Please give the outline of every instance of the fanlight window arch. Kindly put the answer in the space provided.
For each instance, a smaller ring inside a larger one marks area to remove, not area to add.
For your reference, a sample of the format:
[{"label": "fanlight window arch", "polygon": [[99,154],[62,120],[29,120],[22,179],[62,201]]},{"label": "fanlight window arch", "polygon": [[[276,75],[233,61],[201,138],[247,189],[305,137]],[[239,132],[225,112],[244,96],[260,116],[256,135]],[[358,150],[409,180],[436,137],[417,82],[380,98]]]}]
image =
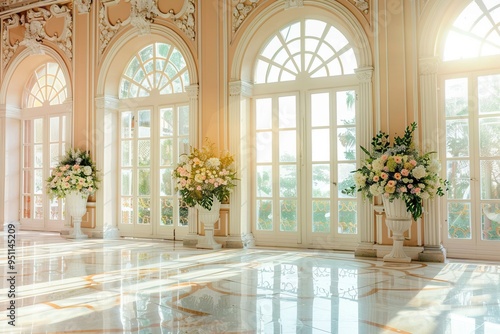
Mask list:
[{"label": "fanlight window arch", "polygon": [[26,107],[31,108],[40,107],[44,105],[56,105],[63,104],[67,97],[67,84],[63,73],[59,65],[54,62],[48,62],[38,68],[28,82],[27,86],[26,103]]},{"label": "fanlight window arch", "polygon": [[185,86],[190,84],[189,74],[186,62],[181,52],[175,47],[165,43],[154,43],[143,48],[132,58],[122,76],[120,86],[119,99],[129,98],[144,97],[150,96],[152,90],[157,90],[161,95],[185,92]]},{"label": "fanlight window arch", "polygon": [[471,2],[460,14],[454,22],[446,38],[443,56],[443,60],[447,61],[485,56],[500,55],[500,2],[497,0],[477,0]]},{"label": "fanlight window arch", "polygon": [[296,80],[299,76],[313,78],[326,77],[353,74],[357,66],[355,54],[352,46],[342,32],[333,26],[323,21],[312,19],[304,19],[280,29],[278,33],[271,37],[266,45],[258,56],[255,77],[255,83],[269,83]]}]

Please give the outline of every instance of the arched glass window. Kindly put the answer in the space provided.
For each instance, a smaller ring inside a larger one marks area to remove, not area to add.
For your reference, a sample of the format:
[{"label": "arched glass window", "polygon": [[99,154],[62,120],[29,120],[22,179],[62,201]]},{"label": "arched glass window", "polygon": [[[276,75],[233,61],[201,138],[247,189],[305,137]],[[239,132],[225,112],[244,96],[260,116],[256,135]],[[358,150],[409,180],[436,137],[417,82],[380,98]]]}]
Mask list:
[{"label": "arched glass window", "polygon": [[[254,201],[255,211],[252,230],[258,244],[293,246],[300,242],[310,247],[339,247],[339,241],[352,242],[357,238],[358,230],[356,216],[357,199],[342,194],[341,190],[348,187],[352,181],[350,171],[356,170],[356,97],[357,83],[354,73],[357,63],[355,54],[349,41],[341,31],[329,23],[313,19],[303,19],[287,25],[270,37],[257,57],[255,65],[254,106],[254,131],[256,152],[255,163]],[[341,76],[343,80],[323,80]]]},{"label": "arched glass window", "polygon": [[137,236],[152,236],[173,237],[177,230],[177,236],[182,237],[183,233],[187,233],[188,209],[175,192],[171,177],[171,173],[178,160],[179,154],[189,150],[190,117],[189,102],[185,87],[190,81],[189,74],[184,57],[176,47],[165,43],[153,43],[143,48],[132,57],[123,71],[119,89],[119,97],[123,100],[134,99],[134,107],[121,108],[119,120],[120,124],[119,140],[120,144],[119,162],[120,172],[119,186],[120,200],[119,218],[122,235]]},{"label": "arched glass window", "polygon": [[322,21],[310,19],[288,25],[272,37],[258,57],[255,83],[269,83],[296,80],[300,74],[306,73],[308,77],[313,78],[354,74],[354,70],[357,66],[353,49],[346,37],[335,27]]},{"label": "arched glass window", "polygon": [[499,26],[500,18],[500,3],[496,0],[477,0],[470,3],[461,13],[454,22],[447,35],[443,56],[443,60],[446,61],[493,55],[500,55],[500,30]]},{"label": "arched glass window", "polygon": [[122,99],[126,98],[145,97],[150,95],[151,91],[157,90],[160,95],[184,92],[185,86],[189,86],[189,75],[184,57],[178,49],[168,44],[162,43],[155,43],[144,48],[135,55],[129,63],[126,70],[122,75],[119,97]]},{"label": "arched glass window", "polygon": [[[447,179],[451,182],[446,201],[446,222],[443,241],[452,255],[465,249],[472,249],[486,256],[495,249],[500,251],[500,135],[500,67],[500,5],[499,1],[477,0],[471,2],[458,16],[448,34],[444,45],[443,60],[448,60],[447,73],[443,73],[442,86],[442,128],[446,128],[446,140],[442,149],[446,153],[444,160]],[[470,61],[452,62],[462,58],[471,58]],[[481,57],[488,56],[488,61],[481,61]]]},{"label": "arched glass window", "polygon": [[49,177],[51,169],[58,163],[59,158],[65,153],[70,133],[70,114],[65,108],[61,106],[68,96],[66,81],[62,70],[57,63],[48,62],[37,69],[26,84],[24,97],[25,105],[22,111],[23,132],[22,139],[23,149],[22,162],[22,208],[21,221],[25,228],[40,230],[60,230],[64,224],[64,216],[63,201],[59,199],[50,200],[45,190],[45,180]]}]

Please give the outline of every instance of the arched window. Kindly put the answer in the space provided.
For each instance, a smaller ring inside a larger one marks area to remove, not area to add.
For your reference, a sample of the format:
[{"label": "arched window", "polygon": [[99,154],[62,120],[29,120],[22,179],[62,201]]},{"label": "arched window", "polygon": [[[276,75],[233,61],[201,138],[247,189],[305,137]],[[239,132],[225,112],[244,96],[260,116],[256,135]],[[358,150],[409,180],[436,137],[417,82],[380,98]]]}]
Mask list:
[{"label": "arched window", "polygon": [[68,94],[66,81],[63,72],[57,63],[48,62],[38,68],[27,82],[24,95],[25,104],[21,114],[23,124],[22,131],[22,180],[21,184],[22,202],[21,222],[24,228],[39,230],[60,230],[64,224],[64,216],[63,201],[59,199],[50,199],[45,190],[45,180],[49,177],[51,169],[57,164],[59,159],[65,152],[70,136],[70,114],[63,104],[66,100]]},{"label": "arched window", "polygon": [[121,77],[119,96],[125,106],[132,105],[128,102],[133,100],[134,108],[124,107],[120,109],[120,144],[119,161],[120,173],[119,190],[120,196],[119,227],[123,235],[138,236],[172,236],[177,228],[177,236],[187,233],[188,209],[177,196],[171,178],[172,169],[176,165],[179,154],[189,149],[189,123],[190,117],[189,102],[185,87],[189,82],[189,75],[184,57],[176,47],[165,43],[154,43],[143,48],[133,56],[124,70]]},{"label": "arched window", "polygon": [[[348,243],[357,240],[356,199],[342,194],[341,190],[349,186],[352,181],[350,171],[356,169],[356,100],[357,82],[353,72],[357,65],[356,56],[348,39],[339,29],[326,22],[314,19],[303,19],[284,26],[271,36],[261,50],[255,63],[254,108],[254,132],[256,148],[253,231],[257,244],[294,246],[299,242],[311,247],[324,247],[338,246],[340,241]],[[331,80],[335,76],[342,80]]]},{"label": "arched window", "polygon": [[443,73],[442,82],[442,111],[443,126],[446,130],[446,141],[442,151],[447,153],[444,158],[447,179],[451,182],[446,202],[446,224],[444,232],[444,244],[452,253],[464,249],[472,249],[485,254],[495,249],[500,251],[500,135],[500,69],[498,65],[500,58],[500,5],[497,1],[477,0],[470,3],[458,16],[447,36],[443,53],[443,60],[447,62],[448,73]]}]

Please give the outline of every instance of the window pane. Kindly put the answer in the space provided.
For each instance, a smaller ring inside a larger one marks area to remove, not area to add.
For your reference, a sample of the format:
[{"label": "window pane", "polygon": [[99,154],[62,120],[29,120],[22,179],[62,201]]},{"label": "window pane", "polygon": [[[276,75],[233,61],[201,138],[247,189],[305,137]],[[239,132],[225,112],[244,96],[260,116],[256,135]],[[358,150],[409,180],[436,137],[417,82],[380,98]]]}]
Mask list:
[{"label": "window pane", "polygon": [[278,101],[279,107],[279,128],[296,128],[296,96],[287,96],[285,97],[279,97]]},{"label": "window pane", "polygon": [[483,204],[482,209],[482,240],[496,240],[496,241],[500,240],[500,204]]},{"label": "window pane", "polygon": [[173,132],[174,126],[173,109],[171,108],[165,108],[160,110],[160,135],[163,136],[173,136]]},{"label": "window pane", "polygon": [[133,216],[134,214],[133,209],[132,198],[122,198],[121,201],[121,223],[124,224],[133,224]]},{"label": "window pane", "polygon": [[256,134],[256,138],[257,148],[256,146],[257,161],[258,163],[267,162],[271,162],[272,160],[272,133],[270,132],[260,132]]},{"label": "window pane", "polygon": [[330,198],[330,166],[327,164],[316,164],[312,166],[312,196],[315,198]]},{"label": "window pane", "polygon": [[59,123],[59,117],[51,117],[50,120],[50,141],[52,142],[59,141],[59,132],[60,128]]},{"label": "window pane", "polygon": [[350,128],[342,128],[338,129],[338,133],[337,136],[338,140],[337,145],[337,155],[338,160],[356,160],[356,130],[354,126]]},{"label": "window pane", "polygon": [[150,224],[151,222],[151,210],[150,212],[151,204],[151,199],[148,197],[139,197],[138,199],[137,197],[138,207],[138,224]]},{"label": "window pane", "polygon": [[149,169],[140,169],[138,172],[139,177],[138,178],[138,194],[141,195],[150,195],[151,193],[151,181],[150,174],[151,174]]},{"label": "window pane", "polygon": [[500,199],[500,160],[482,160],[480,166],[481,199]]},{"label": "window pane", "polygon": [[469,156],[469,127],[468,120],[446,120],[446,139],[447,157],[465,157]]},{"label": "window pane", "polygon": [[343,190],[348,188],[352,185],[354,185],[354,180],[352,171],[356,170],[356,163],[348,164],[343,164],[337,164],[337,193],[338,197],[343,198],[352,197],[342,193]]},{"label": "window pane", "polygon": [[34,137],[35,139],[34,143],[43,143],[43,119],[35,119],[34,122],[35,129],[34,127],[35,133]]},{"label": "window pane", "polygon": [[272,98],[267,98],[265,99],[256,99],[256,130],[266,130],[272,128]]},{"label": "window pane", "polygon": [[280,131],[279,136],[279,142],[280,162],[296,162],[296,131]]},{"label": "window pane", "polygon": [[357,203],[356,200],[340,200],[338,203],[338,233],[343,234],[357,234],[357,222],[356,207]]},{"label": "window pane", "polygon": [[330,161],[330,133],[329,129],[315,129],[311,131],[312,149],[312,161]]},{"label": "window pane", "polygon": [[179,129],[179,134],[180,136],[189,135],[189,107],[187,106],[181,106],[178,111],[179,113],[178,121]]},{"label": "window pane", "polygon": [[163,168],[165,169],[160,169],[160,195],[163,196],[172,196],[173,194],[172,172],[172,168]]},{"label": "window pane", "polygon": [[336,93],[337,107],[337,125],[348,125],[355,124],[355,101],[356,99],[354,91],[341,91]]},{"label": "window pane", "polygon": [[43,194],[44,192],[44,183],[43,172],[41,169],[37,169],[35,170],[34,171],[34,193],[37,194]]},{"label": "window pane", "polygon": [[445,81],[445,112],[447,117],[458,116],[464,116],[468,115],[468,82],[467,78],[460,78],[456,79],[450,79]]},{"label": "window pane", "polygon": [[160,142],[160,165],[164,166],[173,164],[173,148],[174,150],[173,144],[173,140],[171,139],[161,139]]},{"label": "window pane", "polygon": [[330,214],[330,200],[312,200],[312,232],[318,233],[316,232],[328,233],[331,231]]},{"label": "window pane", "polygon": [[480,152],[481,157],[500,157],[500,118],[484,118],[479,120],[479,130]]},{"label": "window pane", "polygon": [[[496,113],[500,112],[500,75],[491,75],[485,76],[478,77],[478,93],[479,113],[482,114],[492,113]],[[500,36],[499,41],[500,43]]]},{"label": "window pane", "polygon": [[320,126],[328,126],[330,123],[330,110],[329,93],[319,93],[317,94],[311,94],[311,124],[313,127]]},{"label": "window pane", "polygon": [[121,133],[121,137],[124,138],[133,138],[134,134],[134,117],[132,113],[133,112],[122,112]]},{"label": "window pane", "polygon": [[280,231],[293,232],[297,231],[297,200],[292,200],[286,199],[288,200],[280,200]]},{"label": "window pane", "polygon": [[280,166],[279,174],[280,173],[279,181],[280,197],[297,197],[297,177],[296,166],[291,166],[287,165],[285,166]]},{"label": "window pane", "polygon": [[261,230],[272,231],[273,229],[272,220],[273,216],[272,207],[272,201],[270,200],[257,200],[257,230]]},{"label": "window pane", "polygon": [[132,171],[127,169],[121,171],[121,195],[124,196],[131,196],[133,195],[132,188]]},{"label": "window pane", "polygon": [[151,146],[150,140],[139,140],[138,143],[138,164],[141,168],[142,167],[150,166],[151,158],[151,149],[150,144]]},{"label": "window pane", "polygon": [[139,128],[138,136],[141,138],[147,138],[151,136],[151,120],[150,111],[148,110],[140,110],[138,113],[138,130]]},{"label": "window pane", "polygon": [[122,154],[121,162],[121,166],[124,167],[131,167],[133,162],[133,142],[129,140],[126,140],[121,142],[121,156]]},{"label": "window pane", "polygon": [[162,198],[160,199],[161,215],[161,225],[169,226],[173,226],[174,218],[173,211],[174,213],[173,203],[173,199]]},{"label": "window pane", "polygon": [[470,172],[469,161],[465,160],[456,160],[452,161],[447,161],[447,179],[449,182],[449,188],[447,196],[451,199],[470,199]]},{"label": "window pane", "polygon": [[43,146],[41,145],[34,145],[35,157],[35,162],[33,167],[37,168],[41,168],[43,165]]},{"label": "window pane", "polygon": [[272,166],[257,166],[257,197],[268,197],[272,196]]},{"label": "window pane", "polygon": [[188,226],[188,222],[189,222],[188,218],[189,212],[188,206],[181,200],[179,200],[179,226]]},{"label": "window pane", "polygon": [[470,203],[460,203],[452,202],[448,204],[448,232],[449,238],[454,239],[471,239],[471,226],[470,207]]}]

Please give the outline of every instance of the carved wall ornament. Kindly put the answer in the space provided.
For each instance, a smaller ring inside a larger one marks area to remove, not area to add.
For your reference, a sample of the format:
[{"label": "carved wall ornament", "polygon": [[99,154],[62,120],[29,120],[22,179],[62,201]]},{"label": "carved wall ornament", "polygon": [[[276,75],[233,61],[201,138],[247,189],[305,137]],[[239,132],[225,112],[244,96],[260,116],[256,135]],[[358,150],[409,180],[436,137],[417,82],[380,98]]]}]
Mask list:
[{"label": "carved wall ornament", "polygon": [[167,13],[161,12],[158,6],[157,0],[123,0],[131,3],[131,11],[129,16],[124,21],[119,20],[115,23],[111,23],[108,17],[108,11],[120,2],[120,0],[109,0],[107,1],[101,1],[101,6],[99,12],[100,47],[99,50],[102,55],[112,39],[121,28],[129,24],[137,28],[140,35],[149,34],[151,31],[151,25],[156,18],[167,19],[172,20],[176,27],[188,36],[191,40],[195,40],[195,0],[186,0],[181,10],[176,14],[172,8]]},{"label": "carved wall ornament", "polygon": [[[61,6],[54,4],[47,9],[42,7],[34,9],[30,9],[20,15],[18,14],[13,14],[8,18],[4,20],[4,26],[2,39],[3,57],[3,66],[6,67],[15,52],[19,46],[24,46],[33,54],[42,54],[42,49],[41,47],[44,40],[55,43],[65,54],[70,59],[72,59],[72,17],[71,10],[65,5]],[[60,35],[56,32],[52,36],[46,33],[45,27],[48,21],[51,17],[60,18],[64,18],[64,25]],[[10,30],[24,25],[25,30],[23,39],[15,41],[13,46],[10,41]]]},{"label": "carved wall ornament", "polygon": [[367,0],[354,0],[354,3],[357,8],[365,14],[368,14],[369,10],[369,4]]},{"label": "carved wall ornament", "polygon": [[[236,32],[244,21],[249,15],[257,6],[260,0],[232,0],[232,18],[233,22],[232,24],[233,28],[233,32]],[[294,0],[297,1],[303,1],[301,0]],[[288,2],[292,0],[287,0]]]},{"label": "carved wall ornament", "polygon": [[10,29],[20,26],[20,16],[17,14],[13,14],[7,18],[3,21],[2,44],[2,48],[3,52],[2,55],[3,67],[5,68],[10,61],[17,49],[19,45],[19,40],[16,40],[13,45],[10,42]]},{"label": "carved wall ornament", "polygon": [[74,7],[75,5],[77,9],[80,14],[89,13],[91,8],[92,0],[74,0]]},{"label": "carved wall ornament", "polygon": [[302,0],[285,0],[285,9],[295,8],[299,7],[303,7],[304,5],[304,1]]}]

